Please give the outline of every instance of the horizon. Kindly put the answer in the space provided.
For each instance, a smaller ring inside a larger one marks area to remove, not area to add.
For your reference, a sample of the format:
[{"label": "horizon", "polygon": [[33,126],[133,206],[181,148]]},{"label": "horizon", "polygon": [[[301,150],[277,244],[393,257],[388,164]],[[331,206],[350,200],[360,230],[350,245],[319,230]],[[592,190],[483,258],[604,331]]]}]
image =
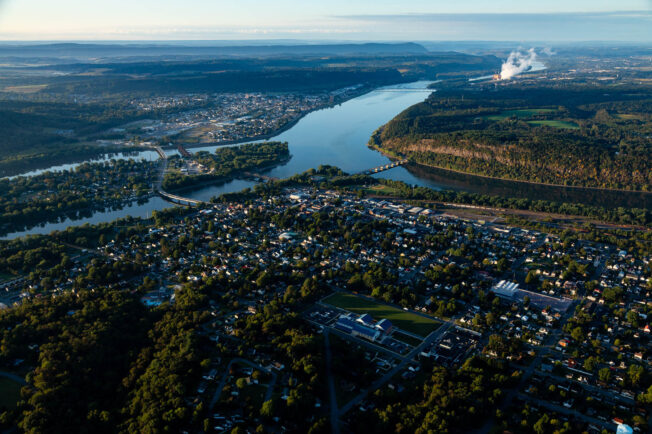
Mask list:
[{"label": "horizon", "polygon": [[572,43],[593,41],[647,43],[652,42],[652,0],[622,0],[615,8],[610,1],[575,0],[568,2],[557,0],[535,5],[509,0],[497,0],[488,4],[475,0],[453,5],[414,0],[407,5],[394,5],[387,1],[373,2],[365,0],[350,4],[341,0],[336,0],[327,5],[286,0],[270,5],[248,0],[235,4],[189,0],[182,3],[171,0],[158,1],[146,0],[133,4],[120,0],[88,4],[79,0],[64,0],[53,4],[44,0],[0,0],[0,42],[34,42],[38,41],[65,42],[194,41],[313,41],[317,43],[340,42],[410,42],[426,41],[457,42],[468,41]]}]

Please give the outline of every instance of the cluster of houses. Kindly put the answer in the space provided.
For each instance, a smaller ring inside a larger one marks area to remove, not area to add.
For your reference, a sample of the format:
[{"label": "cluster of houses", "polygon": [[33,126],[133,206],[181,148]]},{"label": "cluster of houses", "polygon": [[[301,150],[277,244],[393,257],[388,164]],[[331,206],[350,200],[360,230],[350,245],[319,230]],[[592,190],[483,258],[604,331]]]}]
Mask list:
[{"label": "cluster of houses", "polygon": [[[599,345],[602,361],[614,374],[610,383],[598,386],[618,394],[618,380],[632,364],[650,367],[649,335],[649,259],[638,254],[583,241],[564,244],[555,237],[533,231],[460,218],[433,210],[387,201],[359,198],[334,191],[296,188],[285,190],[275,197],[251,200],[247,203],[227,203],[196,211],[174,222],[101,247],[104,260],[115,261],[138,256],[153,278],[169,282],[168,289],[154,291],[143,298],[143,303],[153,306],[173,300],[175,284],[216,279],[247,287],[247,291],[230,289],[228,285],[220,285],[221,303],[211,302],[208,308],[215,318],[214,327],[206,331],[214,339],[233,338],[236,321],[243,316],[253,315],[272,300],[292,296],[289,285],[273,271],[282,268],[287,275],[314,276],[327,285],[346,288],[353,270],[362,274],[376,266],[393,272],[391,283],[412,289],[408,307],[432,313],[440,303],[451,303],[457,307],[459,322],[465,326],[520,340],[533,352],[554,333],[559,349],[550,351],[565,366],[583,365]],[[392,331],[392,323],[386,319],[375,321],[369,314],[357,315],[348,313],[338,315],[332,326],[340,331],[373,342],[382,342]],[[570,302],[576,303],[592,320],[585,327],[585,340],[577,343],[567,330],[560,330],[559,322]],[[451,333],[432,354],[456,361],[459,355],[456,348],[476,346],[480,339]],[[476,297],[481,293],[498,295],[502,301],[497,313],[484,311]],[[370,222],[354,249],[342,228],[351,228]],[[523,280],[526,271],[541,270],[540,280],[551,280],[549,284],[528,285]],[[264,354],[245,354],[263,366],[273,366],[277,361]],[[324,224],[316,231],[305,231],[318,212]],[[74,273],[80,272],[83,265],[73,261]]]},{"label": "cluster of houses", "polygon": [[206,142],[216,142],[240,140],[265,134],[272,132],[307,112],[328,104],[331,98],[329,94],[309,95],[289,94],[235,93],[223,93],[219,94],[194,94],[133,100],[132,105],[143,111],[148,111],[165,108],[176,108],[177,112],[169,115],[165,118],[147,123],[133,124],[140,129],[141,136],[160,137],[193,129],[193,135]]}]

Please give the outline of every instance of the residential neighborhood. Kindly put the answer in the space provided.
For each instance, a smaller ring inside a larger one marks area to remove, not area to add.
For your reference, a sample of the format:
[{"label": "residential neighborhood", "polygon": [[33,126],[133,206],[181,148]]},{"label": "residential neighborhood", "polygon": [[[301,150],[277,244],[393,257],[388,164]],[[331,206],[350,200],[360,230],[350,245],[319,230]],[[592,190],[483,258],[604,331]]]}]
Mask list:
[{"label": "residential neighborhood", "polygon": [[[462,218],[431,208],[416,207],[402,202],[358,197],[337,190],[291,187],[270,196],[219,202],[175,215],[156,214],[154,226],[120,239],[105,239],[102,246],[70,259],[69,279],[56,283],[32,282],[28,290],[16,295],[11,284],[4,285],[3,302],[8,305],[33,297],[62,294],[78,286],[73,279],[87,268],[133,261],[142,270],[131,278],[126,274],[108,287],[120,287],[140,273],[147,275],[150,289],[139,299],[147,309],[187,302],[189,288],[212,288],[204,301],[207,318],[200,332],[209,347],[202,377],[186,400],[212,412],[211,427],[221,433],[238,424],[250,424],[257,408],[274,407],[281,401],[292,402],[300,376],[277,348],[264,344],[248,345],[258,317],[271,314],[270,306],[297,321],[302,332],[321,337],[325,360],[335,347],[351,352],[358,374],[342,372],[338,364],[326,362],[326,378],[331,390],[324,396],[312,387],[301,392],[315,415],[328,407],[331,423],[355,425],[355,419],[381,405],[385,393],[399,394],[420,378],[421,369],[436,364],[454,369],[477,357],[497,361],[500,371],[511,373],[496,401],[508,424],[521,404],[590,431],[615,430],[618,425],[646,426],[650,413],[637,399],[648,387],[645,383],[650,367],[650,258],[606,245],[496,223]],[[272,417],[265,424],[280,430],[291,428]]]}]

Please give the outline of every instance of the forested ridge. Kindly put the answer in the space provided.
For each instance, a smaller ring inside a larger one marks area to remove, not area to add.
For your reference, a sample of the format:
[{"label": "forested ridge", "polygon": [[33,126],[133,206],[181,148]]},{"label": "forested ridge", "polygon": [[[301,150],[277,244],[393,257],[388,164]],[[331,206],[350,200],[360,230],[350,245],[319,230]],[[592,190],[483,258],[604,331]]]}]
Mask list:
[{"label": "forested ridge", "polygon": [[649,87],[629,85],[616,88],[609,87],[552,84],[535,86],[486,87],[475,91],[450,89],[434,93],[425,101],[409,108],[392,120],[372,138],[370,144],[393,153],[408,156],[417,163],[486,176],[551,184],[650,191],[652,187],[652,165],[649,157],[652,151],[650,114],[652,107]]},{"label": "forested ridge", "polygon": [[[175,306],[148,312],[139,301],[138,293],[99,288],[93,291],[84,290],[54,298],[43,298],[0,313],[1,341],[0,360],[4,362],[20,357],[37,367],[27,376],[30,386],[23,388],[22,399],[15,414],[20,430],[27,432],[50,433],[72,431],[108,433],[117,432],[159,432],[177,428],[191,415],[183,398],[188,384],[193,384],[199,372],[199,340],[194,330],[199,317],[190,305],[182,301]],[[153,284],[151,280],[144,286]]]}]

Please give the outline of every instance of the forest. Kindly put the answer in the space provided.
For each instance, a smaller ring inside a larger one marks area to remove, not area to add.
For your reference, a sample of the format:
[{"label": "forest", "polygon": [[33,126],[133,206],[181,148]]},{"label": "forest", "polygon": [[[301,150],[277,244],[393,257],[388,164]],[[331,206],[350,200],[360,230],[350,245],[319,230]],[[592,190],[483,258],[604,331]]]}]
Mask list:
[{"label": "forest", "polygon": [[156,163],[136,161],[130,159],[96,163],[84,163],[73,169],[57,172],[48,172],[30,177],[21,177],[0,179],[0,233],[4,233],[23,230],[45,222],[55,222],[68,217],[78,217],[107,209],[119,208],[133,201],[144,198],[151,193],[151,181],[156,175]]},{"label": "forest", "polygon": [[649,139],[652,132],[650,86],[627,84],[617,86],[581,84],[537,84],[526,83],[466,88],[448,88],[434,93],[425,101],[407,109],[378,131],[369,145],[396,155],[406,156],[422,165],[499,178],[549,184],[650,191],[652,187],[652,145]]}]

